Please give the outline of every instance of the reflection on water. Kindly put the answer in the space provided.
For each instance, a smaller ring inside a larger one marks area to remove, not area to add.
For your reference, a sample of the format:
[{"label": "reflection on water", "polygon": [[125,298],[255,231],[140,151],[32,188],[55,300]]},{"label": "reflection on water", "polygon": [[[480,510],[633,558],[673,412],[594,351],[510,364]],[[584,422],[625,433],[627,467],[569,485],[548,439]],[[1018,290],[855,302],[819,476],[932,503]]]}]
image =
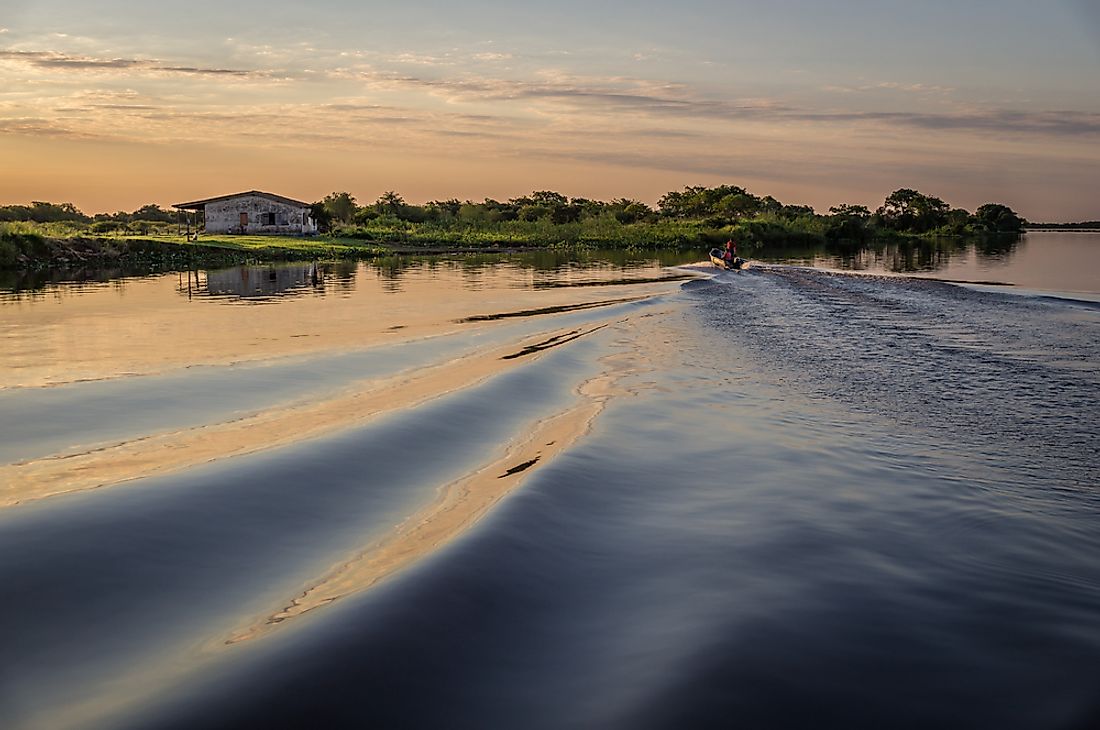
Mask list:
[{"label": "reflection on water", "polygon": [[972,257],[986,264],[1007,262],[1024,240],[1021,236],[1012,235],[979,239],[965,239],[954,237],[869,241],[863,242],[844,240],[812,245],[800,244],[789,246],[778,244],[768,246],[752,254],[761,260],[777,263],[789,263],[861,271],[880,271],[896,273],[927,273],[941,271]]},{"label": "reflection on water", "polygon": [[0,302],[20,296],[30,297],[50,291],[55,291],[62,287],[66,289],[79,288],[90,288],[110,284],[117,284],[126,280],[161,274],[143,266],[120,267],[116,266],[99,266],[80,269],[56,269],[29,271],[0,270]]},{"label": "reflection on water", "polygon": [[204,296],[237,300],[249,303],[260,303],[272,301],[277,297],[303,293],[310,289],[323,292],[325,275],[322,267],[314,262],[307,265],[293,264],[258,266],[241,266],[225,269],[201,272],[186,271],[186,284],[184,284],[184,274],[180,273],[180,293],[185,293],[190,300],[195,296]]},{"label": "reflection on water", "polygon": [[[54,384],[130,374],[144,374],[182,366],[261,360],[265,357],[364,346],[449,332],[447,324],[501,311],[518,311],[604,300],[603,285],[621,284],[623,297],[631,296],[630,288],[674,279],[665,266],[697,262],[704,254],[696,251],[570,251],[454,256],[394,256],[362,261],[294,263],[160,274],[121,269],[93,271],[5,274],[0,291],[0,333],[7,349],[0,387]],[[1053,292],[1100,292],[1100,233],[1073,234],[1042,232],[1016,238],[988,239],[976,242],[946,239],[864,246],[773,247],[751,254],[759,261],[884,273],[904,273],[961,281],[1010,283],[1022,288]],[[249,330],[239,332],[234,314],[220,311],[221,305],[292,302],[302,303],[295,307],[254,307]],[[34,305],[40,300],[62,304],[54,309]]]},{"label": "reflection on water", "polygon": [[[616,283],[636,283],[642,270],[652,271],[657,266],[670,266],[696,262],[699,257],[695,251],[594,251],[564,252],[547,251],[535,253],[446,256],[393,256],[376,258],[364,263],[346,262],[302,262],[239,266],[215,270],[178,272],[178,291],[189,299],[200,297],[217,299],[230,303],[271,303],[287,297],[344,293],[355,288],[354,280],[358,275],[374,277],[383,293],[401,293],[407,277],[435,279],[460,279],[464,288],[473,291],[500,286],[502,274],[507,277],[508,285],[517,288],[547,288],[606,284],[616,271],[621,274]],[[58,281],[42,281],[42,287]]]},{"label": "reflection on water", "polygon": [[[365,261],[301,262],[231,267],[219,270],[191,270],[191,296],[258,299],[287,294],[303,294],[312,287],[318,293],[340,293],[352,288],[351,280],[359,273],[376,278],[386,291],[401,292],[401,282],[408,275],[460,273],[468,288],[478,289],[488,273],[494,280],[502,270],[513,270],[512,285],[525,288],[535,281],[566,280],[577,277],[597,281],[605,272],[615,270],[628,271],[692,263],[701,259],[701,252],[693,250],[621,250],[566,249],[518,253],[415,256],[407,255],[377,257]],[[123,284],[127,280],[161,276],[166,272],[144,265],[132,265],[22,271],[0,270],[0,303],[17,295],[64,290],[70,293],[108,283]],[[180,290],[186,295],[188,289],[187,271],[179,271]]]},{"label": "reflection on water", "polygon": [[[344,295],[354,289],[357,274],[377,280],[382,291],[400,293],[408,276],[420,278],[458,274],[465,288],[475,291],[499,286],[502,274],[517,288],[544,287],[603,282],[616,270],[625,274],[648,268],[689,264],[703,259],[705,246],[698,250],[616,250],[572,249],[516,253],[378,257],[362,263],[353,261],[296,263],[233,267],[222,270],[179,272],[179,292],[192,297],[214,297],[223,301],[270,302],[279,297],[330,294]],[[859,271],[924,275],[959,280],[994,281],[1043,290],[1089,292],[1100,290],[1100,233],[1039,231],[1020,236],[1006,235],[977,238],[936,238],[865,242],[837,241],[814,245],[802,243],[773,243],[750,249],[750,257],[757,261]],[[19,294],[76,289],[161,274],[146,267],[112,267],[28,272],[0,271],[0,302]]]},{"label": "reflection on water", "polygon": [[1007,235],[973,239],[951,238],[934,238],[872,243],[833,242],[819,246],[762,252],[761,259],[843,270],[907,274],[965,281],[1008,283],[1031,289],[1068,292],[1100,292],[1100,233],[1084,233],[1034,232],[1023,236]]},{"label": "reflection on water", "polygon": [[[659,285],[673,287],[679,276],[662,268],[665,264],[697,261],[695,252],[614,252],[605,256],[592,252],[419,257],[395,256],[360,262],[303,262],[183,272],[58,284],[57,277],[24,280],[8,292],[0,291],[0,332],[6,347],[0,387],[51,385],[129,375],[144,375],[182,367],[260,361],[273,356],[298,355],[387,344],[455,332],[459,322],[494,313],[590,303],[610,299],[597,283],[616,283],[616,298],[639,296]],[[275,305],[250,308],[248,328],[242,328],[234,305]]]},{"label": "reflection on water", "polygon": [[429,278],[459,275],[466,289],[473,291],[500,287],[503,281],[511,288],[537,288],[587,282],[595,284],[605,283],[616,271],[621,272],[625,280],[636,279],[644,271],[654,272],[661,267],[694,263],[700,260],[699,252],[692,250],[596,250],[579,249],[497,254],[475,254],[456,256],[393,256],[374,259],[363,268],[378,279],[386,292],[402,292],[405,277]]},{"label": "reflection on water", "polygon": [[814,259],[840,269],[867,271],[883,270],[896,273],[920,273],[941,272],[958,265],[973,262],[984,267],[1009,264],[1013,255],[1025,240],[1020,235],[1002,235],[975,239],[951,237],[858,243],[839,241],[826,243],[813,255]]}]

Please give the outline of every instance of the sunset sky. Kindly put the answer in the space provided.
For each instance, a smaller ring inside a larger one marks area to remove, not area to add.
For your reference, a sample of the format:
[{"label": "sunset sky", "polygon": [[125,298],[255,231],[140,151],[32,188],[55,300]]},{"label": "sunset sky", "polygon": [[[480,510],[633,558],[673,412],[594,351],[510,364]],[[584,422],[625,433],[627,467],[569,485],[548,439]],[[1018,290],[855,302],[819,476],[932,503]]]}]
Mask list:
[{"label": "sunset sky", "polygon": [[914,187],[971,210],[986,201],[1004,202],[1032,220],[1100,219],[1100,4],[1093,0],[922,0],[820,0],[520,3],[491,1],[382,3],[320,0],[310,3],[194,0],[186,4],[113,0],[4,0],[0,13],[0,204],[69,200],[88,212],[130,209],[258,188],[309,201],[345,189],[365,204],[391,188],[413,203],[438,198],[503,199],[543,189],[591,198],[633,197],[653,204],[661,193],[688,185],[728,183],[820,210],[845,202],[876,206],[896,187]]}]

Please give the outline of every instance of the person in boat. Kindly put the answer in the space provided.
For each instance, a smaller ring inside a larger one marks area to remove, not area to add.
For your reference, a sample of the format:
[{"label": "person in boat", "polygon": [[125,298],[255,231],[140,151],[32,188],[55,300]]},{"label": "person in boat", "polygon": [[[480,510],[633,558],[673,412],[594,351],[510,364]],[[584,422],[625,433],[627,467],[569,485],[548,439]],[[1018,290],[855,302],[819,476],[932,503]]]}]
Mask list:
[{"label": "person in boat", "polygon": [[730,239],[726,242],[722,257],[726,264],[727,268],[733,268],[737,257],[736,244]]}]

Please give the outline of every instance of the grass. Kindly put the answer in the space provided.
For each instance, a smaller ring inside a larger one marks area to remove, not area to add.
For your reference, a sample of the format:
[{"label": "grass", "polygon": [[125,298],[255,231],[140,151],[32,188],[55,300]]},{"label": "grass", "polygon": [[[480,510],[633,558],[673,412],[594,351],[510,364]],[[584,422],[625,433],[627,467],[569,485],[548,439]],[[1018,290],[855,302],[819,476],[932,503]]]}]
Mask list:
[{"label": "grass", "polygon": [[32,223],[0,223],[0,268],[8,268],[16,266],[22,258],[40,257],[48,254],[45,238],[39,233]]},{"label": "grass", "polygon": [[651,223],[620,223],[613,215],[607,214],[571,223],[553,223],[548,220],[464,223],[413,223],[390,218],[380,218],[364,224],[337,227],[338,236],[393,246],[446,246],[484,248],[507,246],[548,248],[566,246],[610,248],[672,248],[705,247],[725,241],[733,229],[712,228],[703,222],[664,219]]}]

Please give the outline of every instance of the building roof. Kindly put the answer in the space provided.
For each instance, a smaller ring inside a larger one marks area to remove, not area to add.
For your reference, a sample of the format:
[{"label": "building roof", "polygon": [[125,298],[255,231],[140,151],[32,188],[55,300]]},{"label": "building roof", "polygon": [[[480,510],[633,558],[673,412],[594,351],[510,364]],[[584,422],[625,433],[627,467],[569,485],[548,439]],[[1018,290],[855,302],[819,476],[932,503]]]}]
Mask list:
[{"label": "building roof", "polygon": [[311,204],[270,193],[256,190],[249,191],[220,196],[183,203],[178,203],[173,205],[174,208],[187,210],[199,210],[204,208],[207,204],[240,197],[251,196],[256,196],[266,198],[273,201],[304,208],[310,208]]}]

